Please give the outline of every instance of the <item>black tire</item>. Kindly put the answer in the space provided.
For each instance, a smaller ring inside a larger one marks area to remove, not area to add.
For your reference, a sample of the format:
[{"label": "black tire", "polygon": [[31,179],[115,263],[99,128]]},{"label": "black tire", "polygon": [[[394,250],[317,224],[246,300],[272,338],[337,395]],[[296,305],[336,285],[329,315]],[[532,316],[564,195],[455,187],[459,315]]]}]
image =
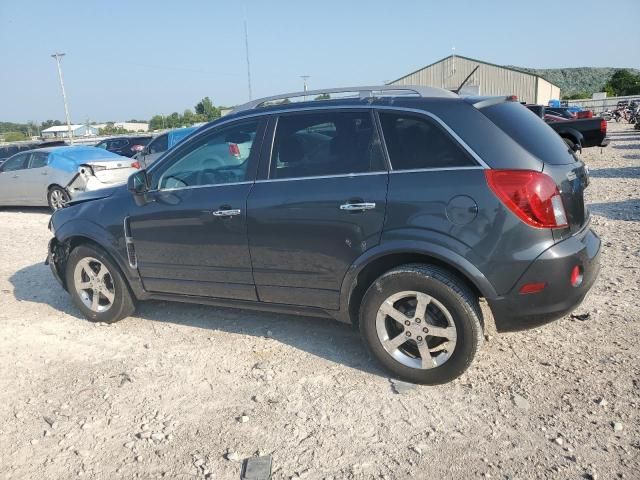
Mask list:
[{"label": "black tire", "polygon": [[[65,272],[67,288],[75,305],[81,310],[83,314],[89,321],[96,322],[113,323],[129,316],[135,312],[135,304],[131,293],[122,273],[116,264],[106,252],[95,244],[84,244],[73,249],[69,255]],[[74,280],[74,273],[80,261],[87,258],[95,259],[105,266],[110,276],[109,286],[113,291],[113,300],[110,307],[103,312],[94,311],[84,303]]]},{"label": "black tire", "polygon": [[[433,385],[446,383],[460,376],[470,365],[484,341],[482,315],[477,296],[473,293],[463,281],[447,270],[436,266],[421,264],[410,264],[392,269],[381,276],[369,287],[360,306],[359,327],[364,340],[371,352],[380,363],[396,377],[414,383]],[[428,369],[416,368],[403,364],[386,351],[377,333],[376,320],[381,305],[391,296],[402,291],[414,291],[427,294],[447,309],[451,316],[457,331],[457,336],[455,346],[449,358],[443,364]]]},{"label": "black tire", "polygon": [[53,211],[63,207],[70,199],[68,192],[63,188],[59,186],[55,185],[50,187],[47,194],[47,197],[49,208]]}]

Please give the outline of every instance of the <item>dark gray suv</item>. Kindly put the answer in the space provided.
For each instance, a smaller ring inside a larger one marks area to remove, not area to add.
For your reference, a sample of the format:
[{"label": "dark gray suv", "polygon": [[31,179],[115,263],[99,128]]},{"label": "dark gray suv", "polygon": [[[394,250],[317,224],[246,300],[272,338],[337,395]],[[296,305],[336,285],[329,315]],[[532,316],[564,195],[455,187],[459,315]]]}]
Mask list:
[{"label": "dark gray suv", "polygon": [[[88,320],[113,323],[135,312],[135,301],[151,299],[171,300],[331,317],[358,327],[373,355],[395,376],[428,385],[446,382],[464,373],[482,344],[484,323],[478,299],[485,297],[500,332],[532,328],[566,315],[582,301],[598,275],[600,240],[590,228],[582,193],[588,184],[588,170],[551,128],[512,98],[464,98],[445,90],[417,87],[361,87],[349,98],[339,89],[285,95],[252,102],[203,127],[167,153],[150,168],[134,174],[126,186],[87,193],[52,215],[50,227],[54,234],[47,259],[54,274]],[[296,102],[287,99],[305,95],[330,99]]]}]

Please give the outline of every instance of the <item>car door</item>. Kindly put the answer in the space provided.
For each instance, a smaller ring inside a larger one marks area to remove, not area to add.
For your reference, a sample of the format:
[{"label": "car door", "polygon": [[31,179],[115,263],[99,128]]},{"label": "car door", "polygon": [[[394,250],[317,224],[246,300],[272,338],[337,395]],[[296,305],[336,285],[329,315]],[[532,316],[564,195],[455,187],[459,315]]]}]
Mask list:
[{"label": "car door", "polygon": [[273,138],[270,159],[262,179],[258,179],[248,198],[248,230],[256,287],[260,301],[338,309],[339,293],[346,271],[358,257],[379,243],[385,215],[388,173],[377,130],[371,110],[347,110],[285,113],[272,121],[271,131],[266,138]]},{"label": "car door", "polygon": [[27,167],[29,152],[24,153],[19,153],[11,157],[4,162],[0,168],[0,205],[22,205],[24,200],[25,195],[22,186],[22,177]]},{"label": "car door", "polygon": [[[246,229],[246,201],[253,184],[266,120],[253,119],[222,126],[205,132],[181,145],[149,171],[151,191],[147,196],[147,203],[136,207],[130,212],[128,222],[136,251],[138,268],[146,290],[152,292],[209,297],[256,300]],[[234,145],[246,142],[252,143],[243,155]]]},{"label": "car door", "polygon": [[48,152],[43,152],[33,151],[28,154],[27,163],[27,168],[21,172],[21,182],[23,195],[22,199],[25,205],[43,206],[47,204],[47,188],[49,181]]}]

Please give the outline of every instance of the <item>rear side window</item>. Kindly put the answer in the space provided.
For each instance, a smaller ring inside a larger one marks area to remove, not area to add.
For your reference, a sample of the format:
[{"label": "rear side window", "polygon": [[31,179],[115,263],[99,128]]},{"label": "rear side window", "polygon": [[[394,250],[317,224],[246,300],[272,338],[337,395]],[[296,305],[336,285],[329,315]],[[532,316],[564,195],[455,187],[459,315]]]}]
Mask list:
[{"label": "rear side window", "polygon": [[279,179],[372,172],[386,170],[378,136],[370,112],[328,112],[326,113],[305,113],[282,116],[278,120],[274,142],[270,177]]},{"label": "rear side window", "polygon": [[552,164],[567,164],[575,161],[566,144],[559,135],[540,118],[523,106],[516,102],[504,102],[481,108],[481,112],[522,147],[545,163]]},{"label": "rear side window", "polygon": [[476,166],[478,165],[441,126],[431,119],[400,113],[383,113],[379,114],[385,141],[393,170],[431,169],[438,168],[450,168]]},{"label": "rear side window", "polygon": [[47,165],[48,154],[44,152],[31,152],[31,158],[29,164],[29,168],[41,168]]}]

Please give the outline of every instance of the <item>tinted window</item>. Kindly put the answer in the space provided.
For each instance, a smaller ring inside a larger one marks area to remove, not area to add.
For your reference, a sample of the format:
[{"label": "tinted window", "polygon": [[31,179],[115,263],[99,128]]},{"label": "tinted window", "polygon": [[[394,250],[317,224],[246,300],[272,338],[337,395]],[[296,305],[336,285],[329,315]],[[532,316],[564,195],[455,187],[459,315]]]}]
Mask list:
[{"label": "tinted window", "polygon": [[166,151],[168,148],[168,138],[167,134],[164,134],[155,139],[154,141],[149,144],[149,153],[153,154],[154,153],[160,153]]},{"label": "tinted window", "polygon": [[29,168],[41,168],[46,166],[47,162],[48,154],[43,152],[35,152],[31,154],[31,158],[29,164]]},{"label": "tinted window", "polygon": [[110,149],[120,149],[128,145],[129,141],[126,139],[119,139],[115,140],[112,140],[110,144]]},{"label": "tinted window", "polygon": [[380,171],[385,169],[380,143],[369,112],[331,112],[327,113],[298,114],[283,116],[278,119],[274,145],[270,178],[292,178]]},{"label": "tinted window", "polygon": [[575,161],[566,144],[559,135],[541,119],[517,102],[504,102],[482,108],[479,110],[515,141],[532,154],[544,162],[551,164],[567,164]]},{"label": "tinted window", "polygon": [[433,120],[404,114],[388,113],[379,113],[384,137],[393,170],[464,167],[477,165],[447,132]]},{"label": "tinted window", "polygon": [[18,154],[5,161],[2,166],[2,171],[13,171],[25,169],[28,158],[28,154]]},{"label": "tinted window", "polygon": [[255,120],[219,129],[215,131],[191,145],[179,155],[161,175],[158,188],[165,189],[231,183],[249,180],[247,175],[249,160],[252,154],[259,121]]},{"label": "tinted window", "polygon": [[96,148],[107,149],[107,143],[106,141],[102,141],[95,146]]}]

